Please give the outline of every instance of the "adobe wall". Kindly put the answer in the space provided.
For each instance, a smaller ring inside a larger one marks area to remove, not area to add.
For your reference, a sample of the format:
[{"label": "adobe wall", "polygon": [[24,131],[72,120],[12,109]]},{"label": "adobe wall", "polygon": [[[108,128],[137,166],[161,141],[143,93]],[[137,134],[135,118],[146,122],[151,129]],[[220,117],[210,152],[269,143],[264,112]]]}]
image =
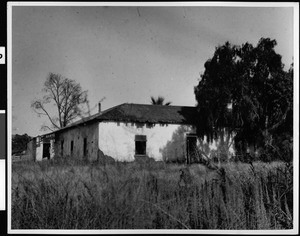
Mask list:
[{"label": "adobe wall", "polygon": [[[61,154],[64,156],[70,156],[81,159],[85,158],[89,160],[97,160],[98,144],[98,123],[94,123],[96,124],[83,125],[57,134],[54,145],[54,151],[56,156],[61,156]],[[87,138],[87,154],[88,155],[84,156],[84,138]],[[63,148],[63,153],[61,153],[61,143],[62,139],[64,141]],[[71,154],[71,141],[74,141],[73,148],[73,154]]]},{"label": "adobe wall", "polygon": [[27,145],[27,156],[28,154],[31,158],[31,159],[35,161],[36,159],[36,138],[34,138],[28,142]]},{"label": "adobe wall", "polygon": [[[135,135],[147,135],[146,150],[146,154],[156,160],[163,160],[163,155],[162,150],[165,150],[166,144],[172,141],[172,137],[174,133],[180,126],[183,126],[192,133],[196,132],[191,126],[185,125],[179,125],[171,124],[162,126],[157,124],[152,127],[148,127],[144,125],[140,127],[135,124],[118,122],[120,123],[112,122],[99,122],[99,148],[104,154],[112,157],[117,160],[133,161],[135,153]],[[176,150],[172,151],[167,159],[172,160],[182,156],[186,157],[186,146],[185,137],[176,142]],[[198,139],[196,145],[200,147],[206,144],[208,145],[211,151],[216,150],[220,144],[220,140],[208,144],[204,139],[201,145]],[[230,155],[235,154],[232,145],[229,150]],[[213,156],[208,155],[210,159]]]},{"label": "adobe wall", "polygon": [[157,124],[152,127],[148,127],[144,124],[142,127],[138,127],[134,124],[129,123],[127,124],[123,123],[107,122],[99,122],[99,148],[104,154],[112,157],[117,160],[133,161],[135,153],[135,135],[147,135],[146,154],[156,160],[162,160],[162,154],[160,151],[161,148],[164,148],[168,141],[171,141],[173,133],[180,125],[171,124],[162,126]]},{"label": "adobe wall", "polygon": [[40,161],[44,158],[42,157],[43,151],[43,144],[41,141],[39,145],[36,145],[36,152],[35,159],[36,161]]}]

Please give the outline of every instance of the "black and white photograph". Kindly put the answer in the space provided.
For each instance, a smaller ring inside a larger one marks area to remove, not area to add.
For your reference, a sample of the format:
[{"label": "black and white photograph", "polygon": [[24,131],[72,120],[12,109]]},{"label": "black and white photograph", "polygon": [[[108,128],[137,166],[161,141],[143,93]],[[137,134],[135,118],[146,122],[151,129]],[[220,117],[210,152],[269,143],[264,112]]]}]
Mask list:
[{"label": "black and white photograph", "polygon": [[227,2],[126,2],[8,2],[7,14],[8,112],[8,189],[8,233],[37,233],[126,234],[130,233],[245,234],[293,234],[298,231],[299,121],[299,2],[271,2],[267,3]]}]

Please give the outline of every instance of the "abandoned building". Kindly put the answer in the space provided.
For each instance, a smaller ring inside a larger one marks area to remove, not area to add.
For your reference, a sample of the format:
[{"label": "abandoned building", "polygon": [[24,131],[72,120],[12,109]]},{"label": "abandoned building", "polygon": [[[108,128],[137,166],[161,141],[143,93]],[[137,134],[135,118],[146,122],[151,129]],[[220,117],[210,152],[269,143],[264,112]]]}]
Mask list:
[{"label": "abandoned building", "polygon": [[[134,104],[124,103],[101,112],[101,104],[99,104],[99,112],[89,117],[85,118],[59,130],[40,136],[36,137],[27,145],[34,160],[39,161],[45,159],[49,159],[61,156],[71,156],[75,158],[83,158],[91,161],[98,160],[104,155],[112,157],[117,160],[121,160],[131,161],[143,157],[151,157],[158,161],[162,159],[162,150],[172,138],[173,133],[177,130],[179,126],[186,126],[188,130],[193,130],[193,124],[195,124],[196,112],[196,107]],[[184,134],[185,140],[181,147],[186,159],[189,163],[195,154],[193,150],[197,143],[197,138],[194,132],[187,132]]]}]

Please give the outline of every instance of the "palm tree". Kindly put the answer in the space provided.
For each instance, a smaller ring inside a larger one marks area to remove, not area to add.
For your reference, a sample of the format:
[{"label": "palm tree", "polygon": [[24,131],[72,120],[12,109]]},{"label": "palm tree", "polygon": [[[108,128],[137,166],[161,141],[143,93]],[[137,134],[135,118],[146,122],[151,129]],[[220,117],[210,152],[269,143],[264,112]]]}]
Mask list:
[{"label": "palm tree", "polygon": [[164,102],[165,98],[161,96],[159,96],[156,98],[155,99],[152,95],[151,97],[151,104],[154,105],[164,105],[169,106],[171,103],[172,102],[167,102],[164,104]]}]

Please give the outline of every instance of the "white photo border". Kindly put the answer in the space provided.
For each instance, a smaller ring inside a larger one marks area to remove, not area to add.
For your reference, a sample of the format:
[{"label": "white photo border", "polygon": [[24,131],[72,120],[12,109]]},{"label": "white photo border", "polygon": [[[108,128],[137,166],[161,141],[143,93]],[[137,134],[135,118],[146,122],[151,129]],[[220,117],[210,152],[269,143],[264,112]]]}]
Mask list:
[{"label": "white photo border", "polygon": [[[7,172],[7,227],[9,234],[97,234],[229,234],[270,234],[274,235],[291,234],[298,234],[299,230],[298,226],[299,220],[299,158],[299,83],[299,3],[293,2],[7,2],[7,97]],[[293,183],[294,199],[293,224],[294,228],[290,230],[136,230],[50,230],[21,230],[11,229],[11,176],[12,170],[11,147],[12,121],[12,7],[15,6],[139,6],[144,7],[149,6],[168,7],[177,6],[182,7],[186,6],[204,7],[206,6],[217,7],[292,7],[294,10],[294,97],[294,160],[293,164],[294,168],[294,179]]]}]

